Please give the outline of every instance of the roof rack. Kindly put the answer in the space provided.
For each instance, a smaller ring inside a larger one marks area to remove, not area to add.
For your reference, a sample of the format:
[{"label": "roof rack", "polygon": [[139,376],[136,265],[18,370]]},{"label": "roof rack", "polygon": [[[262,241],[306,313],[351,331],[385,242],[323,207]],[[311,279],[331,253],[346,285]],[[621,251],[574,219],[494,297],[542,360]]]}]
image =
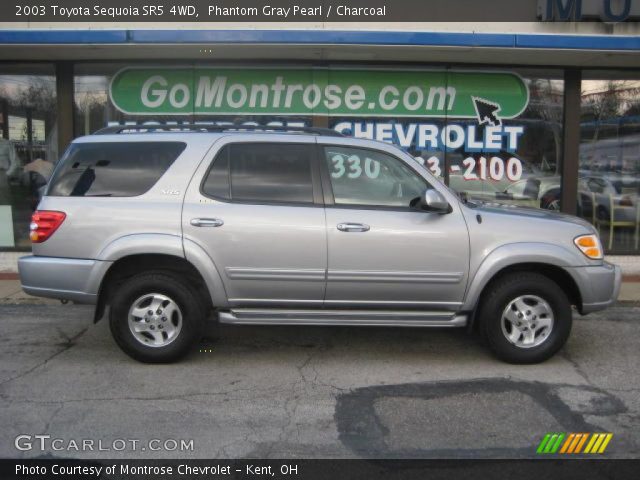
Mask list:
[{"label": "roof rack", "polygon": [[275,126],[230,125],[188,124],[165,125],[161,124],[155,125],[119,125],[106,127],[97,131],[92,135],[98,135],[117,134],[135,132],[151,133],[158,132],[179,132],[183,131],[196,132],[235,132],[239,133],[252,131],[265,132],[302,133],[317,135],[339,137],[343,137],[343,134],[332,129],[315,127]]}]

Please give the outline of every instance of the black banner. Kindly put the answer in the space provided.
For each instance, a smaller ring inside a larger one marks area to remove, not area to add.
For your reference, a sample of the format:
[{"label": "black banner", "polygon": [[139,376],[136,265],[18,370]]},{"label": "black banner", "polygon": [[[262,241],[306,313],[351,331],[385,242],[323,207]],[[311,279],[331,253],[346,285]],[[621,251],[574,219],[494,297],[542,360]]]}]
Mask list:
[{"label": "black banner", "polygon": [[262,478],[306,480],[340,480],[413,479],[428,480],[480,479],[484,480],[497,479],[537,480],[544,479],[635,479],[640,468],[640,460],[574,459],[470,460],[298,460],[294,459],[274,460],[119,460],[58,460],[49,458],[44,460],[0,460],[0,479],[5,480],[87,480],[91,479],[118,480],[166,480],[253,479]]},{"label": "black banner", "polygon": [[0,17],[3,22],[355,22],[427,22],[466,21],[480,22],[519,21],[536,21],[538,17],[538,0],[422,0],[213,0],[58,0],[54,2],[39,0],[3,0],[0,4]]}]

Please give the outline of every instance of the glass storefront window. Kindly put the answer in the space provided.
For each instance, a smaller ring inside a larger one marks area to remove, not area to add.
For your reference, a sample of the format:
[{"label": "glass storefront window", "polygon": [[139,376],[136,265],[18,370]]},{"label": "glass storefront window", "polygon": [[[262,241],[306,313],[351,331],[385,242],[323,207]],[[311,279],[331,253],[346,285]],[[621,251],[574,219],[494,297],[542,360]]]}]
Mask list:
[{"label": "glass storefront window", "polygon": [[53,65],[7,65],[0,67],[0,165],[0,249],[28,250],[31,246],[29,238],[29,227],[31,214],[39,202],[42,192],[58,159],[57,136],[56,84]]},{"label": "glass storefront window", "polygon": [[[297,83],[291,69],[313,70],[312,79],[320,85],[337,85],[338,90],[305,90],[292,100],[316,105],[306,114],[263,111],[260,115],[247,111],[236,115],[190,110],[165,114],[125,113],[126,108],[115,107],[109,85],[119,71],[132,65],[113,63],[78,63],[74,65],[74,136],[88,135],[108,125],[158,123],[203,123],[306,126],[324,125],[350,135],[397,143],[460,195],[476,201],[559,210],[561,186],[564,81],[562,69],[528,69],[440,67],[429,68],[339,67],[283,67],[285,82]],[[640,80],[637,72],[583,71],[577,213],[598,227],[606,250],[610,253],[637,254],[640,250]],[[0,226],[0,249],[29,250],[29,218],[58,159],[55,69],[53,64],[5,64],[0,67]],[[158,62],[151,66],[168,75],[175,69],[201,71],[217,67],[198,63],[168,66]],[[121,82],[119,92],[140,102],[140,85],[132,86]],[[255,84],[269,82],[264,99],[265,105],[273,101],[272,81],[255,76]],[[241,103],[244,94],[240,87],[225,97],[228,104]],[[178,107],[185,99],[181,89],[166,94]],[[263,96],[252,97],[252,89],[245,103],[261,104]],[[342,102],[338,110],[329,113],[324,103]],[[355,111],[345,111],[350,101]]]},{"label": "glass storefront window", "polygon": [[[163,84],[155,80],[147,90],[146,103],[141,97],[144,82],[132,75],[127,79],[117,73],[131,65],[111,63],[75,64],[75,135],[87,135],[108,125],[158,123],[207,123],[308,126],[321,124],[353,136],[397,143],[460,195],[475,201],[558,210],[560,206],[563,124],[563,69],[477,69],[451,66],[430,68],[338,67],[308,68],[320,85],[338,85],[320,101],[311,89],[305,101],[319,107],[307,115],[263,112],[259,115],[247,112],[237,115],[206,113],[190,108],[184,92],[197,92],[195,77],[183,72],[216,71],[216,67],[197,63],[168,66],[158,63],[140,67],[153,75],[153,69],[170,79],[166,94],[159,93]],[[583,82],[578,213],[599,227],[608,252],[638,252],[638,208],[640,141],[640,79],[611,74],[585,72]],[[155,102],[161,94],[170,99],[175,109],[168,114],[144,114],[145,106]],[[35,117],[30,123],[32,143],[47,137],[47,119]],[[25,128],[17,117],[4,135],[16,142]],[[227,106],[244,101],[241,87],[225,97]],[[120,106],[112,99],[111,82],[118,77]],[[323,107],[327,102],[344,102],[334,113]],[[137,105],[136,114],[128,113],[122,102],[132,102]],[[347,101],[359,106],[352,112],[344,112]],[[185,87],[172,92],[179,76]],[[282,74],[286,84],[292,69],[284,68]],[[245,99],[258,105],[262,97]],[[254,83],[270,82],[258,76]],[[348,101],[349,84],[355,86]],[[172,80],[172,70],[182,71]]]},{"label": "glass storefront window", "polygon": [[[355,136],[397,143],[460,195],[475,201],[552,209],[559,209],[561,179],[560,175],[564,84],[561,70],[551,74],[531,70],[521,71],[490,70],[479,72],[471,70],[446,69],[450,86],[455,86],[456,90],[447,90],[451,103],[448,111],[442,110],[440,114],[412,118],[366,117],[352,117],[330,118],[330,127]],[[462,103],[472,98],[476,108],[473,116],[462,112],[455,102]],[[399,98],[404,99],[401,91],[408,92],[412,87],[398,86]],[[416,99],[415,90],[406,95],[408,103]],[[487,72],[495,74],[496,78],[486,77]],[[385,99],[390,102],[394,97],[390,94]],[[495,84],[503,81],[504,89]],[[464,78],[470,78],[465,86]]]},{"label": "glass storefront window", "polygon": [[619,72],[585,72],[582,78],[581,107],[578,210],[579,214],[594,224],[599,231],[606,251],[610,253],[637,254],[640,249],[640,78],[637,73],[626,78]]},{"label": "glass storefront window", "polygon": [[[125,68],[133,66],[125,64],[79,64],[75,65],[74,88],[75,112],[74,124],[75,136],[88,135],[107,126],[122,125],[201,123],[222,124],[311,126],[312,122],[312,116],[242,115],[226,115],[186,113],[170,115],[136,115],[124,113],[116,108],[110,96],[110,83],[116,73]],[[164,67],[159,63],[153,65],[165,71],[172,71],[172,66]],[[182,69],[196,68],[197,64],[174,67]],[[132,87],[131,93],[139,96],[140,92]]]}]

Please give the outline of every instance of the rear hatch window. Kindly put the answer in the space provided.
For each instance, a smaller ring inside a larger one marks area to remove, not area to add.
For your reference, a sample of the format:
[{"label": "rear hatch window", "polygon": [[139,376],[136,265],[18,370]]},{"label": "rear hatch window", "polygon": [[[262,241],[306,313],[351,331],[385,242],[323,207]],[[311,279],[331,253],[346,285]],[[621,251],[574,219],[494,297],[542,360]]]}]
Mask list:
[{"label": "rear hatch window", "polygon": [[124,197],[137,196],[145,193],[153,186],[186,148],[186,144],[182,142],[105,142],[103,143],[88,143],[72,144],[56,169],[49,185],[47,195],[52,196],[101,196]]}]

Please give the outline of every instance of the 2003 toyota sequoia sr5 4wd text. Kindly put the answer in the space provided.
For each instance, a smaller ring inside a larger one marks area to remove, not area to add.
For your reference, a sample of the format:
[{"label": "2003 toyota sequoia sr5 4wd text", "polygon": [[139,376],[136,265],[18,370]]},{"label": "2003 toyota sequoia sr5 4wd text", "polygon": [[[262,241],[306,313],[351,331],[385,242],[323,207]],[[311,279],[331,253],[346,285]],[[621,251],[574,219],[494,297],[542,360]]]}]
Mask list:
[{"label": "2003 toyota sequoia sr5 4wd text", "polygon": [[211,311],[220,323],[263,325],[323,325],[435,327],[476,327],[499,358],[519,364],[547,360],[565,344],[572,325],[572,305],[583,315],[606,308],[616,300],[621,282],[620,268],[603,261],[603,249],[593,227],[579,218],[537,209],[479,205],[463,201],[406,152],[386,143],[348,138],[324,129],[234,129],[193,125],[181,127],[110,127],[94,135],[75,140],[59,163],[31,223],[33,254],[18,260],[23,289],[30,294],[96,305],[96,322],[109,307],[110,328],[118,345],[130,356],[144,362],[170,362],[184,355],[198,338]]}]

